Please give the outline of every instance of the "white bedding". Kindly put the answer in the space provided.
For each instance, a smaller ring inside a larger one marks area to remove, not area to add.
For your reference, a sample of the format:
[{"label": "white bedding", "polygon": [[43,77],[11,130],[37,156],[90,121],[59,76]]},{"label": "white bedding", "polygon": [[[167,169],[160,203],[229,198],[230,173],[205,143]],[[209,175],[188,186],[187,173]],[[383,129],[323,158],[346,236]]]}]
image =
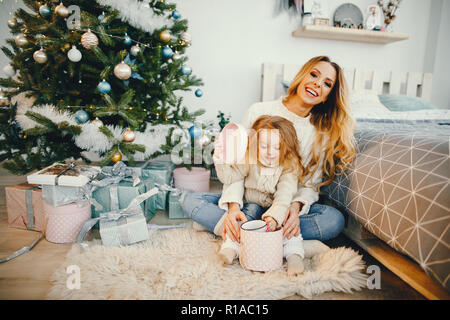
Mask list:
[{"label": "white bedding", "polygon": [[352,112],[356,120],[361,119],[388,120],[408,120],[412,121],[423,120],[445,120],[450,121],[450,110],[446,109],[433,109],[410,111],[403,112],[384,110],[377,110],[372,109],[368,110],[357,110]]}]

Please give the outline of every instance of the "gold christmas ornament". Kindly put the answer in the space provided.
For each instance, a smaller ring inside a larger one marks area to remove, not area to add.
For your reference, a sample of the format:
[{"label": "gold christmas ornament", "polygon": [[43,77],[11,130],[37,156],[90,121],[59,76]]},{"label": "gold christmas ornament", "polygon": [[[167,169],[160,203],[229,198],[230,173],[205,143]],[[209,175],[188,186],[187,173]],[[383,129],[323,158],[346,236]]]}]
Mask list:
[{"label": "gold christmas ornament", "polygon": [[67,6],[66,8],[61,2],[57,7],[56,5],[55,11],[57,15],[64,18],[68,17],[69,13]]},{"label": "gold christmas ornament", "polygon": [[120,151],[116,152],[112,158],[112,161],[116,163],[120,161],[121,161],[122,157],[122,155]]},{"label": "gold christmas ornament", "polygon": [[122,80],[126,80],[130,78],[131,74],[131,70],[130,66],[129,66],[122,61],[121,63],[116,65],[114,69],[114,74],[118,79]]},{"label": "gold christmas ornament", "polygon": [[47,62],[48,59],[47,55],[43,49],[42,48],[34,52],[33,57],[33,58],[37,63],[42,64],[46,62]]},{"label": "gold christmas ornament", "polygon": [[136,136],[135,132],[129,129],[126,129],[122,136],[124,141],[127,142],[133,142],[135,140]]},{"label": "gold christmas ornament", "polygon": [[81,39],[81,43],[83,46],[85,48],[89,50],[94,46],[98,45],[98,41],[99,43],[97,36],[88,29],[88,31],[82,35]]},{"label": "gold christmas ornament", "polygon": [[10,28],[13,28],[17,26],[17,19],[15,18],[13,18],[9,20],[8,19],[7,23]]},{"label": "gold christmas ornament", "polygon": [[164,41],[165,42],[166,42],[170,41],[171,37],[171,35],[169,31],[167,30],[165,30],[160,33],[160,40]]},{"label": "gold christmas ornament", "polygon": [[18,34],[20,35],[16,36],[15,40],[15,44],[20,47],[23,47],[27,45],[28,43],[28,41],[24,34]]}]

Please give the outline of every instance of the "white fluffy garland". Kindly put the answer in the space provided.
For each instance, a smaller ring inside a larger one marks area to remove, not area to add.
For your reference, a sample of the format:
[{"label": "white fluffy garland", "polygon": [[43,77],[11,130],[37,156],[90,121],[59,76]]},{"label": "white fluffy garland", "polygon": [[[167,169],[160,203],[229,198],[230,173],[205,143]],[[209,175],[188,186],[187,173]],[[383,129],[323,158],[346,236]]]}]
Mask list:
[{"label": "white fluffy garland", "polygon": [[119,15],[122,21],[129,23],[136,28],[142,29],[148,32],[152,32],[156,29],[162,28],[164,25],[170,28],[173,24],[172,19],[168,19],[164,16],[160,16],[156,15],[150,7],[145,1],[141,2],[134,0],[97,0],[97,3],[104,6],[108,6],[119,11]]},{"label": "white fluffy garland", "polygon": [[[136,152],[135,156],[136,160],[142,160],[158,151],[162,151],[161,146],[166,144],[165,137],[167,137],[171,128],[175,128],[172,134],[172,143],[181,136],[180,143],[185,144],[190,141],[188,129],[193,123],[187,122],[181,123],[182,128],[175,125],[164,125],[160,124],[153,126],[148,126],[145,132],[135,132],[136,137],[133,143],[140,144],[145,146],[145,152]],[[110,139],[101,132],[98,125],[91,121],[81,125],[82,131],[80,135],[74,137],[75,144],[80,148],[89,152],[102,153],[109,150],[113,145],[116,140],[122,140],[122,135],[126,128],[110,125],[105,126],[113,133],[114,138]],[[79,125],[76,121],[72,113],[65,111],[61,111],[50,105],[44,105],[40,106],[34,106],[28,109],[44,116],[50,119],[56,124],[66,121],[72,125]],[[41,126],[23,113],[19,113],[16,117],[17,122],[22,129],[25,130]]]}]

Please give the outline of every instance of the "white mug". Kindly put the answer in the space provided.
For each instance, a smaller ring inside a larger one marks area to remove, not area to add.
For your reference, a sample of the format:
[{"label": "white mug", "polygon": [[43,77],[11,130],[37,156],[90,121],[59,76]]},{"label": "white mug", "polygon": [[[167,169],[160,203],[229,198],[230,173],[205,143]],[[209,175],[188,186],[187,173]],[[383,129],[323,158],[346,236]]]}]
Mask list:
[{"label": "white mug", "polygon": [[241,226],[242,229],[247,231],[266,232],[267,226],[266,222],[262,220],[253,220],[243,223]]}]

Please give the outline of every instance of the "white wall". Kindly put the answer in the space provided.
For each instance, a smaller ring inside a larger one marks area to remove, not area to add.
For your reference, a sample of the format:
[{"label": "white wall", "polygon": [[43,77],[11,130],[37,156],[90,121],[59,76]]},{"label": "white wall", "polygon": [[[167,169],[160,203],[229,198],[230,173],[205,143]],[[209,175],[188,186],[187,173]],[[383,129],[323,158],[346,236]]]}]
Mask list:
[{"label": "white wall", "polygon": [[[189,32],[192,36],[192,46],[186,50],[194,74],[202,79],[205,84],[202,88],[204,94],[202,98],[196,98],[192,92],[183,93],[185,105],[192,110],[204,107],[207,111],[202,119],[215,119],[219,110],[232,115],[232,120],[239,121],[249,106],[260,99],[260,69],[263,62],[274,62],[300,64],[317,55],[326,55],[344,67],[366,67],[372,69],[388,69],[404,71],[434,72],[432,103],[443,108],[450,108],[450,93],[448,82],[443,78],[450,74],[447,59],[450,55],[448,34],[450,15],[450,0],[443,0],[442,8],[435,49],[427,50],[427,39],[430,27],[430,16],[434,17],[431,8],[432,2],[441,0],[403,0],[393,23],[394,31],[411,34],[410,40],[384,45],[301,38],[295,38],[291,34],[301,23],[300,17],[284,12],[276,14],[279,0],[178,0],[178,10],[189,22]],[[351,2],[359,6],[365,15],[367,6],[377,2],[374,0],[328,0],[330,17],[339,4]],[[9,29],[5,22],[9,19],[8,10],[0,10],[0,15],[3,19],[0,25],[0,40],[9,37]],[[0,51],[0,70],[8,61]],[[425,62],[430,55],[436,61],[430,68]],[[1,9],[5,2],[15,2],[11,0],[0,3]]]},{"label": "white wall", "polygon": [[[178,8],[182,15],[189,20],[189,30],[193,39],[193,44],[187,51],[194,73],[203,79],[205,83],[203,89],[204,95],[200,100],[191,94],[185,95],[185,102],[192,109],[203,107],[207,109],[206,118],[214,118],[218,109],[231,114],[233,120],[239,121],[249,106],[260,99],[260,66],[264,61],[300,64],[317,55],[327,55],[343,67],[364,67],[376,69],[386,69],[424,72],[424,65],[429,24],[431,2],[436,0],[403,0],[393,23],[394,31],[410,34],[410,39],[385,45],[301,38],[294,38],[291,34],[301,23],[300,18],[294,17],[286,12],[275,16],[276,0],[230,0],[226,1],[212,0],[179,1]],[[443,108],[449,108],[450,91],[446,82],[439,81],[435,77],[433,84],[434,92],[441,92],[444,98],[438,100],[434,95],[431,102]],[[441,32],[438,47],[442,56],[449,57],[448,51],[440,48],[449,45],[448,32]],[[365,15],[367,6],[377,2],[368,0],[350,1],[359,6]],[[338,5],[349,1],[345,0],[328,0],[330,12],[334,12]],[[439,72],[443,62],[439,60],[430,72]],[[442,28],[448,25],[449,16],[443,13],[445,23],[440,24]],[[448,7],[450,1],[444,0]]]},{"label": "white wall", "polygon": [[[432,101],[435,105],[445,108],[450,108],[450,60],[449,62],[450,54],[450,0],[441,0],[442,4],[440,14],[440,26],[437,35],[437,40],[436,53],[434,61],[433,76]],[[439,16],[435,19],[438,20]]]}]

